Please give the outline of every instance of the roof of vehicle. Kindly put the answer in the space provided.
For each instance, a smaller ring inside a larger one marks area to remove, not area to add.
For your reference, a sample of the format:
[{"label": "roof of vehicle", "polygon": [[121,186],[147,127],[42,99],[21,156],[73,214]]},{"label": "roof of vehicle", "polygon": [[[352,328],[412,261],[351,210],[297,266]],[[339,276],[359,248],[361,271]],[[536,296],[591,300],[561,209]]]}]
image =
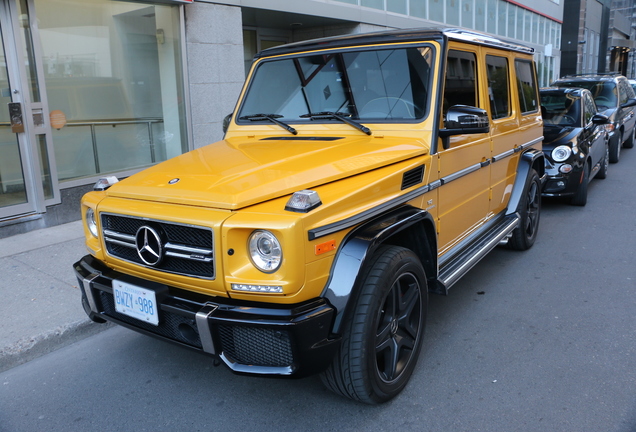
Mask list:
[{"label": "roof of vehicle", "polygon": [[562,93],[572,95],[576,97],[580,97],[585,92],[589,92],[589,90],[583,88],[573,87],[548,87],[540,89],[540,94],[547,94]]},{"label": "roof of vehicle", "polygon": [[384,43],[391,43],[416,42],[428,40],[436,40],[451,39],[474,44],[491,46],[503,49],[530,54],[534,53],[534,49],[520,44],[483,33],[454,28],[444,28],[430,27],[428,28],[402,29],[360,34],[354,34],[310,40],[297,42],[270,48],[256,54],[255,59],[264,57],[294,53],[298,52],[346,47],[351,46],[370,45]]},{"label": "roof of vehicle", "polygon": [[568,81],[566,82],[578,81],[592,82],[613,81],[622,78],[626,78],[622,75],[617,73],[597,73],[595,74],[575,74],[567,75],[555,80],[555,83],[559,82]]}]

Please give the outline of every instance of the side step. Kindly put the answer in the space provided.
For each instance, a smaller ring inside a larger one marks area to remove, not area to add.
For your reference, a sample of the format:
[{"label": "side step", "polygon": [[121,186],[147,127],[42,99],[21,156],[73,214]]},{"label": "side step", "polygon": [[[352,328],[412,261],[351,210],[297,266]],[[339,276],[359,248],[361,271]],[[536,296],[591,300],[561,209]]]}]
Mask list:
[{"label": "side step", "polygon": [[519,222],[519,215],[515,213],[504,217],[491,227],[475,241],[469,244],[447,261],[440,265],[438,281],[439,288],[442,293],[447,293],[450,287],[455,283],[485,256],[501,242],[508,237],[517,226]]}]

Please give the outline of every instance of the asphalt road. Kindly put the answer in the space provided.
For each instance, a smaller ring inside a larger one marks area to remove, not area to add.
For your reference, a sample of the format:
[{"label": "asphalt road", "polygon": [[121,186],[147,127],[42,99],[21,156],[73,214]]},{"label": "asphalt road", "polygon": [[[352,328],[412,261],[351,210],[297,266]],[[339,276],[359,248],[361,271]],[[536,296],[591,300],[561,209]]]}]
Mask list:
[{"label": "asphalt road", "polygon": [[611,165],[607,180],[593,180],[587,207],[577,208],[552,200],[545,200],[538,240],[531,250],[520,253],[498,248],[481,262],[444,297],[431,295],[427,332],[420,362],[408,387],[399,397],[381,406],[365,406],[334,395],[323,388],[318,378],[283,380],[235,376],[223,367],[214,368],[209,357],[116,327],[0,374],[0,432],[30,431],[310,431],[577,431],[636,431],[636,150],[625,150],[618,165]]}]

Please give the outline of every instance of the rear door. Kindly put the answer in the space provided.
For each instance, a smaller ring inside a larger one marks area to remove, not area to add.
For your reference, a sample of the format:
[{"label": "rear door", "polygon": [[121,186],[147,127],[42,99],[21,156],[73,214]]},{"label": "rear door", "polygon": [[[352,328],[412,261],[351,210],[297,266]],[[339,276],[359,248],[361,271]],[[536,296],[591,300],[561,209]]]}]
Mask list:
[{"label": "rear door", "polygon": [[[488,163],[490,156],[490,135],[486,134],[475,134],[456,135],[449,138],[449,147],[444,150],[440,144],[439,159],[439,174],[443,184],[439,189],[438,215],[439,249],[441,256],[467,237],[484,222],[488,212],[489,200],[490,169]],[[485,102],[478,89],[483,67],[478,61],[480,48],[476,46],[468,48],[451,43],[448,52],[443,98],[443,115],[454,105],[466,105],[484,108]]]}]

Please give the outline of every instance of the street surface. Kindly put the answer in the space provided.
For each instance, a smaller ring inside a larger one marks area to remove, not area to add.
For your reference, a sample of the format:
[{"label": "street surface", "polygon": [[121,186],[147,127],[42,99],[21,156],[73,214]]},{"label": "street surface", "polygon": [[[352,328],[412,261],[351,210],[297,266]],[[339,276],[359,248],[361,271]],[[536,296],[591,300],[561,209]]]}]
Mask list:
[{"label": "street surface", "polygon": [[337,396],[324,389],[317,376],[296,381],[236,376],[223,367],[214,368],[209,357],[118,327],[103,332],[0,374],[0,432],[60,431],[439,431],[636,432],[636,157],[636,150],[623,150],[621,162],[611,165],[607,179],[590,183],[588,204],[584,209],[545,199],[538,239],[532,250],[520,253],[498,248],[481,262],[444,297],[431,294],[424,348],[412,380],[402,395],[382,406],[366,406]]}]

